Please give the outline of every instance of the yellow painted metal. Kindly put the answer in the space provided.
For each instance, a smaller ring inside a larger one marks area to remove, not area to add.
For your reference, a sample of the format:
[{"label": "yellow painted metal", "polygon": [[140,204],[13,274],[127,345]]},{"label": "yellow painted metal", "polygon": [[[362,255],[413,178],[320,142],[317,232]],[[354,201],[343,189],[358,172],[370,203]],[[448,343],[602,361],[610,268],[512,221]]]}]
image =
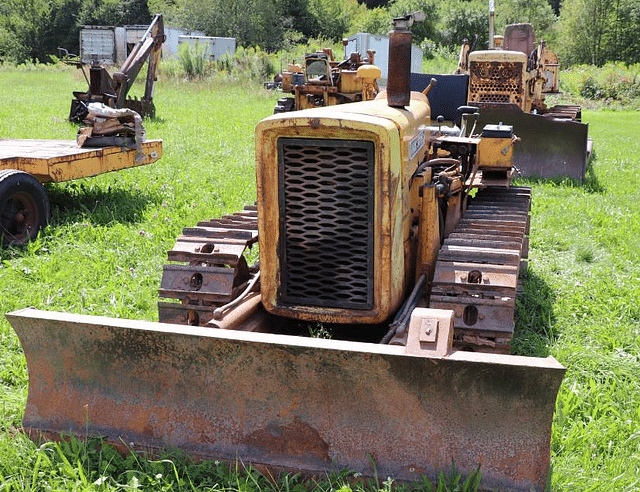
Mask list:
[{"label": "yellow painted metal", "polygon": [[418,267],[416,270],[416,280],[424,272],[429,280],[433,277],[434,269],[437,256],[441,243],[438,214],[438,204],[435,185],[430,185],[422,187],[422,204],[419,231]]},{"label": "yellow painted metal", "polygon": [[482,169],[491,168],[498,168],[508,170],[513,166],[513,159],[514,141],[511,136],[506,138],[484,138],[480,139],[477,149],[477,158],[478,168]]},{"label": "yellow painted metal", "polygon": [[[384,99],[274,115],[259,123],[255,133],[261,279],[263,303],[271,313],[302,319],[325,322],[378,323],[387,319],[399,307],[413,282],[414,268],[411,258],[415,258],[415,242],[410,240],[411,224],[418,219],[418,210],[411,210],[411,193],[408,187],[412,172],[424,156],[427,147],[424,132],[420,127],[429,121],[429,108],[427,98],[415,92],[411,105],[403,110],[388,107]],[[337,139],[373,142],[375,148],[374,209],[374,234],[373,269],[374,273],[373,308],[356,312],[351,309],[318,307],[305,305],[283,306],[278,303],[278,289],[281,284],[278,246],[280,242],[280,222],[278,156],[277,147],[279,138]]]},{"label": "yellow painted metal", "polygon": [[531,109],[531,100],[527,96],[527,57],[523,52],[491,50],[489,51],[477,51],[469,54],[469,71],[470,75],[469,84],[468,103],[513,103],[528,113]]},{"label": "yellow painted metal", "polygon": [[18,140],[0,139],[0,169],[14,169],[27,172],[42,182],[61,182],[81,178],[94,176],[105,173],[153,163],[162,157],[162,140],[149,140],[141,145],[142,159],[136,160],[137,153],[135,149],[124,148],[116,146],[97,148],[79,148],[75,141],[59,140]]},{"label": "yellow painted metal", "polygon": [[346,93],[350,93],[359,92],[362,90],[362,80],[358,76],[359,72],[352,70],[343,70],[340,74],[340,92]]}]

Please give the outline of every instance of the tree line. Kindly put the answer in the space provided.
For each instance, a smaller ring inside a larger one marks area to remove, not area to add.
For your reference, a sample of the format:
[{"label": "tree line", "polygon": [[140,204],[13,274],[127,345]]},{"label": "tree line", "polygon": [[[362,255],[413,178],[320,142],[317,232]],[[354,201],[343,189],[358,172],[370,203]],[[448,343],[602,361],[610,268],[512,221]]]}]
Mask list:
[{"label": "tree line", "polygon": [[[488,46],[488,0],[2,0],[0,7],[0,63],[51,62],[59,46],[77,54],[80,28],[84,25],[118,26],[149,23],[153,13],[163,13],[166,25],[202,31],[209,36],[235,37],[239,46],[257,46],[268,51],[288,50],[298,44],[304,44],[309,38],[338,41],[345,36],[359,32],[387,35],[394,17],[420,10],[426,13],[427,20],[413,27],[414,40],[428,53],[441,49],[455,51],[464,39],[475,40],[477,50]],[[582,64],[602,65],[609,61],[619,61],[629,64],[640,63],[640,2],[635,0],[496,0],[496,33],[500,33],[508,23],[531,22],[535,28],[537,39],[544,39],[565,65]]]}]

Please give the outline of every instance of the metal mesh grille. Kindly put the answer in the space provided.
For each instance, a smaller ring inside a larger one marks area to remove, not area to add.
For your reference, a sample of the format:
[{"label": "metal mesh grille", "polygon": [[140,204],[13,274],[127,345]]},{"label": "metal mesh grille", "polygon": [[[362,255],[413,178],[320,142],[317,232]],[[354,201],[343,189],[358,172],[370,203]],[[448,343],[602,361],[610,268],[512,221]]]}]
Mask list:
[{"label": "metal mesh grille", "polygon": [[523,65],[519,62],[472,62],[470,66],[470,89],[469,102],[489,102],[504,103],[509,102],[520,104],[523,90],[521,77]]},{"label": "metal mesh grille", "polygon": [[372,257],[373,253],[373,208],[374,152],[373,143],[360,141],[290,139],[280,139],[278,144],[279,162],[280,235],[281,281],[279,300],[282,304],[301,304],[339,308],[371,309],[373,301]]}]

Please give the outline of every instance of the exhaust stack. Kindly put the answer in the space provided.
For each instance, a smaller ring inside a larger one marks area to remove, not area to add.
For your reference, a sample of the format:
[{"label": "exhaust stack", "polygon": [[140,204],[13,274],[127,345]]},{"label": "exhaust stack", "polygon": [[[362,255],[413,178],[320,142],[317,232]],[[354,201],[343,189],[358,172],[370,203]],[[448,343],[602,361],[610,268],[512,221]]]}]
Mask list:
[{"label": "exhaust stack", "polygon": [[405,16],[394,18],[393,23],[393,28],[390,33],[389,42],[387,96],[387,102],[390,107],[404,108],[410,104],[410,87],[411,57],[412,37],[410,28],[415,21],[422,22],[425,18],[424,12],[416,12]]}]

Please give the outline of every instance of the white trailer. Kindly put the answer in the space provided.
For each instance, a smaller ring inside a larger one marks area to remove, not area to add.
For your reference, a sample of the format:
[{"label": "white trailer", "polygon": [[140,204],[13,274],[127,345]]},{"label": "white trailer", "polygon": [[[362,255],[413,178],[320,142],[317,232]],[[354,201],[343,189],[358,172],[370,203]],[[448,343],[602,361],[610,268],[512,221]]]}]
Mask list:
[{"label": "white trailer", "polygon": [[210,60],[216,60],[227,54],[232,57],[235,54],[236,44],[235,38],[216,37],[185,35],[181,35],[178,39],[178,46],[186,42],[192,46],[198,43],[205,45],[207,48],[207,53]]}]

